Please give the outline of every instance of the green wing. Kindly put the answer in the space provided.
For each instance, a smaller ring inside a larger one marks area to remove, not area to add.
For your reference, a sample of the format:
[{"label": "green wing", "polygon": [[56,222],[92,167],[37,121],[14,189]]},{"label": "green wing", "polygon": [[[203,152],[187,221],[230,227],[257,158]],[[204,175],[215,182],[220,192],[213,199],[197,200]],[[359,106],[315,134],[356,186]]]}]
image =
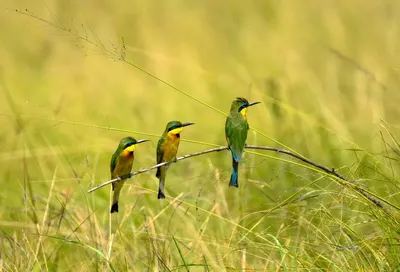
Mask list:
[{"label": "green wing", "polygon": [[[120,153],[118,149],[117,149],[112,156],[110,164],[110,167],[111,177],[113,179],[117,177],[114,175],[114,171],[116,167],[117,163],[117,160]],[[112,183],[112,188],[114,192],[115,187],[115,183]]]},{"label": "green wing", "polygon": [[225,127],[225,131],[227,142],[229,147],[232,152],[235,161],[239,162],[242,156],[247,137],[248,130],[249,126],[246,120],[240,116],[234,115],[229,115],[226,121]]},{"label": "green wing", "polygon": [[157,147],[157,164],[162,162],[163,154],[162,146],[164,142],[164,135],[161,135],[163,136],[159,139]]},{"label": "green wing", "polygon": [[113,173],[115,169],[117,164],[117,160],[120,152],[118,152],[118,149],[112,156],[110,164],[110,168],[111,176],[112,178],[116,178],[113,175]]},{"label": "green wing", "polygon": [[[157,164],[161,163],[163,158],[163,151],[162,146],[164,142],[164,135],[161,135],[163,136],[159,139],[156,152],[157,158]],[[158,169],[157,167],[156,177],[159,178],[161,177],[161,167],[159,167]]]}]

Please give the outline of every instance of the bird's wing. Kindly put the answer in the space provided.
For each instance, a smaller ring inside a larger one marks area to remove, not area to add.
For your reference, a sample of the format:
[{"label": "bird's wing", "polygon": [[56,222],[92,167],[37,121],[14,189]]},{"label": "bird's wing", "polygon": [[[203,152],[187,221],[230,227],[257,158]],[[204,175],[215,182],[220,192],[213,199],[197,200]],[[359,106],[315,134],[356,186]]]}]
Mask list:
[{"label": "bird's wing", "polygon": [[116,167],[117,163],[118,154],[117,153],[119,152],[115,152],[112,156],[110,164],[110,170],[112,178],[114,178],[113,173]]},{"label": "bird's wing", "polygon": [[157,148],[156,152],[157,150],[157,164],[162,162],[163,154],[163,150],[162,146],[164,142],[164,135],[163,135],[158,142]]},{"label": "bird's wing", "polygon": [[[113,179],[117,177],[118,176],[114,174],[114,171],[116,167],[117,163],[118,155],[119,154],[116,150],[112,156],[111,160],[110,165],[111,178]],[[112,188],[114,192],[114,190],[115,184],[113,183],[112,182]]]},{"label": "bird's wing", "polygon": [[228,144],[234,158],[238,162],[240,161],[244,148],[247,137],[248,128],[248,124],[246,120],[240,118],[228,117],[226,122],[225,131]]},{"label": "bird's wing", "polygon": [[230,141],[229,137],[231,134],[231,120],[230,116],[228,116],[225,123],[225,135],[228,146],[229,147],[230,145]]}]

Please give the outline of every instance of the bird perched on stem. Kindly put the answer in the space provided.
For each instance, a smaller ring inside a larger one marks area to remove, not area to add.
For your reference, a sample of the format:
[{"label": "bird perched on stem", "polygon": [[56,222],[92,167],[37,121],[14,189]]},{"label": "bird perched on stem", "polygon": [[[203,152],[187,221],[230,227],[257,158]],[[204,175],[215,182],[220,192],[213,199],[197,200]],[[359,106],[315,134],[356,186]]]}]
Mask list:
[{"label": "bird perched on stem", "polygon": [[249,126],[246,117],[247,108],[254,105],[261,103],[259,102],[254,102],[250,103],[244,98],[238,97],[233,101],[231,105],[230,112],[226,120],[225,127],[225,134],[228,146],[232,154],[232,167],[233,167],[231,176],[229,186],[239,187],[238,182],[238,166],[242,156],[244,149],[247,137]]},{"label": "bird perched on stem", "polygon": [[[180,134],[185,126],[193,125],[195,123],[182,123],[179,121],[170,121],[167,125],[164,132],[158,142],[157,149],[157,164],[164,162],[172,162],[176,160],[176,156],[178,149],[180,141]],[[156,177],[159,178],[159,184],[158,199],[165,199],[164,188],[166,175],[169,165],[158,167]]]},{"label": "bird perched on stem", "polygon": [[[120,142],[116,150],[112,156],[110,164],[111,178],[114,179],[128,174],[131,172],[132,166],[134,159],[134,152],[138,143],[139,144],[148,141],[144,139],[136,141],[133,137],[124,137]],[[121,189],[125,183],[126,179],[121,180],[112,183],[113,195],[113,199],[110,213],[118,212],[118,201]]]}]

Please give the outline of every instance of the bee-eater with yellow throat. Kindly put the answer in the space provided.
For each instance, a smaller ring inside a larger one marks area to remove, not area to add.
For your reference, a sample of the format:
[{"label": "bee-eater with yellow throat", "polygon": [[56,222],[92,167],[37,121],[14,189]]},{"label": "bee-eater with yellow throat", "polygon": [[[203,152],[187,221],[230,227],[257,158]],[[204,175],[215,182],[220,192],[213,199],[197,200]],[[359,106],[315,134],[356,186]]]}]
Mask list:
[{"label": "bee-eater with yellow throat", "polygon": [[[148,141],[144,139],[136,141],[133,137],[124,137],[120,142],[116,150],[112,156],[110,164],[111,176],[112,179],[118,178],[120,176],[128,175],[131,171],[134,158],[134,152],[138,143],[139,144]],[[118,212],[118,202],[121,189],[125,183],[126,179],[121,180],[112,183],[113,195],[113,199],[110,213]]]},{"label": "bee-eater with yellow throat", "polygon": [[[167,125],[164,132],[158,142],[157,149],[157,164],[164,162],[173,162],[176,158],[177,153],[180,141],[180,134],[185,126],[193,125],[195,123],[182,123],[179,121],[170,121]],[[166,175],[169,165],[158,167],[156,177],[159,178],[159,184],[158,199],[165,199],[164,188]]]},{"label": "bee-eater with yellow throat", "polygon": [[238,180],[238,166],[242,156],[246,142],[249,127],[246,116],[247,108],[257,104],[261,102],[256,102],[250,103],[244,98],[238,97],[233,101],[231,105],[230,112],[226,120],[225,127],[225,134],[228,146],[232,154],[232,167],[233,167],[231,176],[229,186],[239,187]]}]

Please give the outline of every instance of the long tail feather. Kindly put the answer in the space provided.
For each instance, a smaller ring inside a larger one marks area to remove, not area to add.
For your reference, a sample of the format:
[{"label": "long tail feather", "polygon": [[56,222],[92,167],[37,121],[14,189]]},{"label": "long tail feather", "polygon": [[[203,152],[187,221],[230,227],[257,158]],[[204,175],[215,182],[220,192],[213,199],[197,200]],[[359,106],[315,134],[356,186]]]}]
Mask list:
[{"label": "long tail feather", "polygon": [[166,167],[159,167],[156,175],[159,179],[159,186],[158,195],[158,199],[165,199],[164,189],[166,173],[167,169]]},{"label": "long tail feather", "polygon": [[118,202],[121,190],[125,182],[125,180],[123,180],[116,182],[112,183],[113,187],[113,195],[112,206],[110,212],[111,213],[118,212]]},{"label": "long tail feather", "polygon": [[118,202],[114,203],[113,202],[110,213],[112,213],[117,212],[118,214]]},{"label": "long tail feather", "polygon": [[158,195],[158,199],[165,199],[165,195],[161,188],[159,188]]},{"label": "long tail feather", "polygon": [[238,168],[239,162],[237,162],[233,157],[232,159],[232,172],[229,184],[229,186],[239,187],[238,180]]}]

